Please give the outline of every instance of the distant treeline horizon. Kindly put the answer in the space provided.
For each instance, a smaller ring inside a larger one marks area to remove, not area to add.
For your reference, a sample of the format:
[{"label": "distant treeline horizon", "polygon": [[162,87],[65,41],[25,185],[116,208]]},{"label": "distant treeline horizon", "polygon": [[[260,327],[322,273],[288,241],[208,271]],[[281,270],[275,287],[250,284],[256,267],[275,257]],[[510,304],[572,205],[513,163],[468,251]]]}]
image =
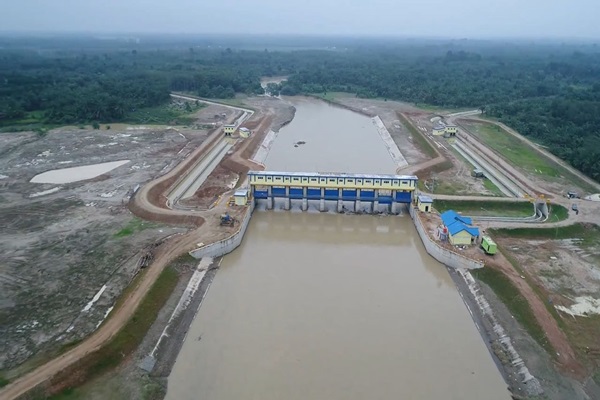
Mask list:
[{"label": "distant treeline horizon", "polygon": [[600,179],[600,48],[593,42],[478,40],[418,39],[323,37],[268,38],[271,48],[264,47],[265,36],[185,36],[185,41],[177,35],[124,36],[96,38],[74,35],[49,37],[9,36],[0,34],[0,127],[4,130],[29,128],[33,126],[126,121],[142,110],[168,103],[170,91],[182,91],[209,98],[233,98],[236,93],[261,94],[260,78],[264,76],[290,76],[282,85],[270,85],[270,91],[287,95],[345,92],[361,97],[391,99],[449,108],[477,107],[546,146],[554,153],[596,180]]}]

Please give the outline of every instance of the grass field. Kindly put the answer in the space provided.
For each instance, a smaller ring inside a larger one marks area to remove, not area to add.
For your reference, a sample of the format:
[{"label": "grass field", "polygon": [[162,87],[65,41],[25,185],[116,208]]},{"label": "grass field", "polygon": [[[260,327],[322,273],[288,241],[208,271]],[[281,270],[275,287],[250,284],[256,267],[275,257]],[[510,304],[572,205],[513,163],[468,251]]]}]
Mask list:
[{"label": "grass field", "polygon": [[593,224],[589,224],[575,223],[577,224],[559,227],[540,227],[508,229],[507,228],[489,229],[496,235],[517,238],[540,239],[580,239],[579,245],[585,247],[587,244],[591,246],[600,243],[600,226]]},{"label": "grass field", "polygon": [[483,178],[483,183],[485,188],[489,191],[490,191],[492,196],[497,197],[503,197],[505,196],[503,192],[490,180],[487,178]]},{"label": "grass field", "polygon": [[472,216],[495,216],[518,217],[527,217],[533,215],[534,211],[532,203],[526,202],[512,202],[484,201],[438,200],[434,200],[433,207],[440,212],[450,210],[454,210],[465,215]]},{"label": "grass field", "polygon": [[550,160],[545,158],[529,146],[525,145],[522,141],[502,129],[494,124],[473,122],[463,122],[470,132],[474,134],[487,145],[503,155],[509,161],[513,164],[518,166],[530,173],[538,175],[544,175],[552,177],[559,177],[561,174],[560,167]]},{"label": "grass field", "polygon": [[549,207],[550,216],[547,222],[555,222],[564,220],[568,218],[568,211],[564,206],[556,204],[550,204]]},{"label": "grass field", "polygon": [[128,222],[126,226],[113,235],[113,236],[117,238],[121,238],[150,228],[154,228],[159,226],[159,224],[154,223],[140,219],[141,218],[134,217]]},{"label": "grass field", "polygon": [[592,193],[596,193],[596,189],[560,165],[548,158],[544,156],[527,144],[498,126],[491,123],[479,122],[470,122],[462,121],[461,124],[470,132],[476,136],[486,145],[502,155],[507,161],[528,173],[554,182],[558,178],[562,178]]},{"label": "grass field", "polygon": [[516,286],[501,272],[490,267],[480,268],[470,272],[478,279],[487,284],[507,307],[513,316],[535,341],[552,354],[552,349],[543,330],[536,320],[532,310],[527,301],[520,293]]}]

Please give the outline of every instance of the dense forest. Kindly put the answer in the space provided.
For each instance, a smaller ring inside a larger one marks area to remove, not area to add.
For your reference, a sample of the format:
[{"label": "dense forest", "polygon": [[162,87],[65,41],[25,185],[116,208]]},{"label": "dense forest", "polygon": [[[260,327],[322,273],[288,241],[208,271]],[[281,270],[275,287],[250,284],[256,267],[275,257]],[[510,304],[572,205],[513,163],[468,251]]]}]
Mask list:
[{"label": "dense forest", "polygon": [[6,129],[41,124],[52,125],[93,122],[127,121],[135,111],[166,104],[170,91],[184,91],[211,98],[233,98],[236,93],[261,94],[260,76],[290,76],[282,85],[270,85],[269,91],[286,95],[342,91],[368,98],[396,99],[421,104],[449,107],[483,107],[490,116],[497,118],[548,147],[553,152],[595,179],[600,179],[600,49],[593,43],[551,43],[408,40],[343,38],[281,39],[196,37],[179,38],[105,39],[69,37],[65,38],[0,38],[0,128]]}]

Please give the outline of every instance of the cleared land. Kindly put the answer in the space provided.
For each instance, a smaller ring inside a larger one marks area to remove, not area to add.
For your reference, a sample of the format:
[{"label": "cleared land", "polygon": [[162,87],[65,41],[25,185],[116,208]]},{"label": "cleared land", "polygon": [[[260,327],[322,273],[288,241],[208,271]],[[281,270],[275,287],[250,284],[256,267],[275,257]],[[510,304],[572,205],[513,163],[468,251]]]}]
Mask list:
[{"label": "cleared land", "polygon": [[[586,310],[586,299],[596,299],[600,297],[600,271],[597,267],[600,261],[600,227],[592,224],[575,224],[563,227],[541,228],[497,229],[490,230],[496,241],[506,254],[510,254],[509,259],[513,265],[545,302],[551,314],[568,338],[579,358],[591,370],[596,382],[600,385],[600,345],[597,334],[600,330],[600,315],[591,308],[589,312],[579,315],[577,310]],[[494,282],[490,282],[490,286],[494,287]]]},{"label": "cleared land", "polygon": [[[153,252],[154,245],[166,236],[186,232],[187,228],[143,221],[132,216],[127,209],[128,200],[138,186],[170,170],[207,138],[208,130],[181,127],[149,126],[130,126],[119,124],[108,130],[91,130],[69,127],[53,130],[42,136],[29,132],[1,134],[4,146],[0,154],[0,172],[7,177],[1,180],[0,217],[5,224],[0,243],[0,333],[4,340],[0,344],[0,376],[11,380],[69,348],[91,332],[103,321],[119,295],[140,269],[140,259]],[[48,170],[92,164],[117,160],[131,160],[126,164],[94,179],[58,185],[29,183],[32,176]],[[220,123],[234,111],[218,106],[206,106],[196,112],[194,125]]]}]

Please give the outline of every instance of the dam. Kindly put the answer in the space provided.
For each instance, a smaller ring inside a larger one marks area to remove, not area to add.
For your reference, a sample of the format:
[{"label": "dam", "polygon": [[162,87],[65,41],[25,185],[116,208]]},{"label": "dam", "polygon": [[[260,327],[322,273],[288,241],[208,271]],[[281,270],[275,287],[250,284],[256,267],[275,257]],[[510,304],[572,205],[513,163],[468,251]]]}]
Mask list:
[{"label": "dam", "polygon": [[308,200],[314,200],[319,201],[319,211],[324,212],[326,208],[325,201],[337,201],[337,212],[343,212],[345,201],[353,202],[353,211],[357,212],[361,210],[363,202],[369,204],[369,209],[373,212],[379,211],[379,204],[389,206],[388,211],[395,214],[399,203],[410,204],[413,200],[413,193],[417,187],[417,176],[370,174],[315,173],[303,172],[248,171],[248,178],[251,190],[251,197],[257,200],[262,199],[267,199],[267,209],[273,209],[275,198],[284,198],[284,209],[289,210],[293,199],[301,200],[301,209],[305,212],[308,208]]}]

